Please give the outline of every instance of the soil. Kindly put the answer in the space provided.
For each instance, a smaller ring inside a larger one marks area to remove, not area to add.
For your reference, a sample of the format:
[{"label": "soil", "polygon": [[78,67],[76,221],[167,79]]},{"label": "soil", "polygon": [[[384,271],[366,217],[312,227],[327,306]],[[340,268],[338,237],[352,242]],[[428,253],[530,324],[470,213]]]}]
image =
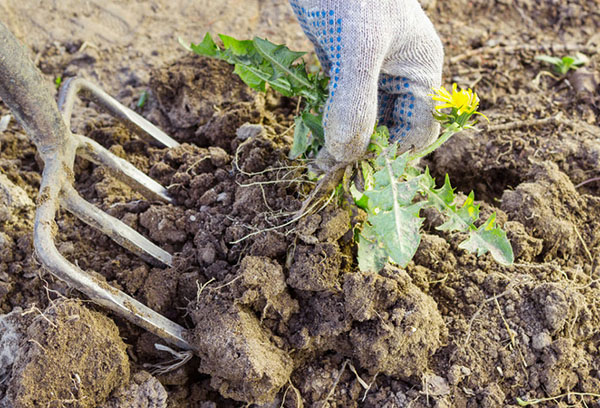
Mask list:
[{"label": "soil", "polygon": [[[446,47],[444,81],[474,88],[481,97],[480,110],[491,120],[458,135],[423,161],[440,180],[446,173],[460,192],[474,191],[484,216],[495,211],[513,246],[516,258],[513,266],[500,266],[488,255],[477,257],[458,248],[462,237],[438,231],[435,216],[426,220],[423,239],[414,260],[404,269],[389,266],[379,273],[358,272],[353,237],[354,216],[335,201],[295,223],[288,223],[314,186],[301,163],[287,160],[297,100],[255,93],[238,80],[229,65],[190,55],[175,41],[177,36],[198,42],[206,30],[247,38],[258,34],[298,49],[310,49],[286,0],[227,1],[52,1],[8,0],[0,3],[0,18],[32,51],[32,57],[49,81],[78,74],[94,81],[183,144],[166,150],[145,144],[90,103],[78,103],[72,127],[129,161],[167,187],[175,205],[147,201],[99,167],[77,159],[75,187],[84,198],[136,229],[174,255],[173,267],[161,268],[147,263],[63,211],[58,215],[57,247],[67,259],[184,326],[195,357],[167,371],[174,354],[154,347],[161,339],[107,312],[47,273],[35,258],[32,234],[35,205],[41,175],[35,149],[14,120],[0,134],[0,313],[0,404],[9,407],[371,407],[517,407],[517,399],[535,400],[538,407],[600,407],[600,180],[600,55],[600,5],[597,0],[470,0],[428,1],[428,11]],[[591,62],[562,78],[534,57],[584,52]],[[136,105],[143,91],[149,96],[142,108]],[[10,113],[0,102],[0,117]]]}]

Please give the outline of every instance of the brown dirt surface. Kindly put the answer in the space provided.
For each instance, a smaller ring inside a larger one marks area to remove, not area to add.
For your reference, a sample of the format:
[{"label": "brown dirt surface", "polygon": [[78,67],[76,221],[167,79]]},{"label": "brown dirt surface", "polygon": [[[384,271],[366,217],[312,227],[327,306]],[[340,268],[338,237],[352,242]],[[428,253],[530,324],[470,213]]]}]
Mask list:
[{"label": "brown dirt surface", "polygon": [[[63,211],[58,216],[57,248],[65,257],[185,327],[196,354],[189,362],[166,371],[174,355],[154,348],[158,338],[98,308],[60,299],[83,297],[45,271],[35,258],[32,243],[33,216],[41,169],[34,148],[14,120],[0,135],[0,311],[0,389],[0,396],[22,407],[245,407],[458,407],[516,407],[517,399],[540,400],[535,407],[600,407],[600,220],[600,70],[600,5],[597,0],[465,0],[429,1],[427,9],[445,45],[444,83],[474,88],[481,97],[480,111],[491,120],[458,135],[423,161],[439,180],[447,173],[459,192],[474,191],[484,217],[495,211],[514,248],[516,263],[500,267],[488,254],[479,258],[460,249],[461,237],[438,231],[435,215],[426,220],[422,242],[413,261],[404,269],[388,267],[378,274],[358,272],[352,226],[356,217],[335,201],[294,223],[290,222],[314,186],[300,163],[287,160],[297,101],[249,90],[226,64],[190,55],[175,41],[178,36],[198,43],[206,30],[246,38],[259,34],[297,49],[310,49],[286,0],[220,1],[50,1],[42,8],[36,0],[0,1],[0,17],[32,51],[32,57],[49,81],[78,74],[92,80],[182,142],[180,148],[162,149],[145,144],[91,103],[77,103],[72,127],[130,161],[166,187],[176,204],[149,202],[101,168],[77,159],[75,188],[89,201],[138,230],[175,256],[172,268],[153,267]],[[544,54],[562,57],[580,51],[590,58],[588,65],[561,78],[534,57]],[[142,108],[135,106],[143,91],[149,99]],[[0,102],[0,117],[10,113]],[[14,323],[24,318],[31,326]]]},{"label": "brown dirt surface", "polygon": [[57,302],[43,311],[33,308],[20,315],[34,314],[38,315],[21,324],[26,326],[14,360],[11,377],[6,386],[7,392],[3,403],[16,408],[24,408],[40,406],[65,406],[94,407],[103,402],[116,389],[129,382],[130,369],[125,345],[119,336],[115,323],[100,313],[89,310],[78,301],[67,300]]}]

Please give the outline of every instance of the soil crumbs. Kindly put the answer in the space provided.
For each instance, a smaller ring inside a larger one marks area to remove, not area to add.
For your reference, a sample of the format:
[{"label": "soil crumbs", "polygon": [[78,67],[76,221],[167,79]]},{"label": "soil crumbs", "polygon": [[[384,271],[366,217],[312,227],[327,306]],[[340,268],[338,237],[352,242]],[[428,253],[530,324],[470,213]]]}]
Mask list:
[{"label": "soil crumbs", "polygon": [[[76,187],[84,197],[141,232],[175,255],[174,267],[164,269],[151,266],[65,213],[59,217],[58,248],[67,258],[189,329],[186,336],[198,354],[189,363],[170,371],[159,369],[173,356],[154,347],[160,340],[120,319],[110,320],[99,307],[73,299],[79,295],[43,271],[33,256],[31,232],[35,198],[40,178],[34,150],[14,122],[0,136],[0,309],[0,398],[7,407],[245,407],[502,407],[517,406],[517,398],[543,406],[600,406],[600,219],[600,181],[600,143],[598,83],[600,14],[596,2],[450,0],[431,4],[428,10],[446,46],[445,80],[476,88],[482,100],[480,109],[491,119],[476,132],[461,133],[426,160],[434,175],[448,175],[461,192],[475,191],[484,215],[496,212],[515,249],[516,263],[510,267],[499,266],[488,256],[476,257],[457,248],[461,238],[435,230],[436,219],[429,219],[416,257],[404,270],[389,266],[377,274],[357,271],[351,215],[334,202],[294,223],[286,225],[312,188],[301,164],[287,160],[297,100],[255,94],[240,82],[225,63],[189,56],[156,68],[148,79],[149,101],[139,111],[184,144],[174,149],[158,149],[140,142],[108,117],[96,114],[81,130],[167,186],[176,206],[145,201],[98,167],[78,160]],[[580,51],[592,58],[589,64],[563,78],[550,73],[534,57],[540,54],[565,55]],[[43,62],[51,67],[67,67],[71,56],[58,54]]]}]

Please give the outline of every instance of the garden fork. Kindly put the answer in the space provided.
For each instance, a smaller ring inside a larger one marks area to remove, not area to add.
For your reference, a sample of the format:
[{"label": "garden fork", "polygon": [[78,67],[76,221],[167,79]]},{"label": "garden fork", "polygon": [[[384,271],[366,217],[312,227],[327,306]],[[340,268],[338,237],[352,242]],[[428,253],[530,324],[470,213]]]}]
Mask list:
[{"label": "garden fork", "polygon": [[84,271],[64,258],[56,248],[54,240],[57,230],[55,217],[60,205],[83,221],[105,233],[122,246],[156,264],[172,266],[172,256],[119,220],[105,213],[83,199],[73,187],[74,178],[73,167],[77,153],[95,163],[106,166],[112,173],[151,200],[158,200],[168,203],[172,202],[165,188],[126,161],[114,155],[90,138],[70,133],[70,121],[75,97],[80,92],[113,115],[140,136],[168,147],[178,146],[178,143],[136,113],[122,105],[94,85],[83,79],[73,79],[65,83],[60,92],[58,106],[40,74],[12,33],[0,21],[0,97],[9,108],[35,144],[44,164],[34,223],[34,246],[38,259],[54,275],[83,293],[95,302],[174,345],[187,350],[192,348],[183,337],[184,328],[161,315],[129,296]]}]

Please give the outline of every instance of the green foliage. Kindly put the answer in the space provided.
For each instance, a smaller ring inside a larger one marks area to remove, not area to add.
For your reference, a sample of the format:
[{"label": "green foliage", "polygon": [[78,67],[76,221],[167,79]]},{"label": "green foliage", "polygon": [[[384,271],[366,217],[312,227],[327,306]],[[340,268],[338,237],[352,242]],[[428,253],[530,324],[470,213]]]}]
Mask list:
[{"label": "green foliage", "polygon": [[320,109],[325,103],[328,93],[327,89],[328,78],[320,73],[315,74],[308,72],[302,57],[305,53],[292,51],[284,45],[278,45],[257,37],[252,40],[238,40],[232,37],[221,34],[219,36],[224,48],[219,47],[208,32],[200,44],[192,44],[188,47],[197,54],[223,60],[235,66],[234,71],[249,87],[265,93],[267,84],[276,91],[287,97],[299,96],[304,100],[303,112],[296,120],[294,144],[290,152],[290,158],[296,158],[308,152],[316,152],[324,144],[323,129],[321,123]]},{"label": "green foliage", "polygon": [[[373,134],[368,150],[375,158],[359,162],[362,181],[361,190],[352,182],[350,192],[357,206],[367,211],[367,221],[358,228],[358,263],[361,270],[379,271],[390,261],[404,267],[412,259],[420,243],[422,223],[421,210],[428,208],[436,209],[447,220],[437,228],[442,231],[467,233],[468,237],[460,244],[461,248],[481,255],[488,252],[501,264],[513,263],[513,252],[505,233],[495,225],[495,213],[479,226],[479,205],[474,204],[474,194],[470,194],[460,206],[447,175],[443,185],[439,189],[427,169],[423,172],[412,165],[415,161],[436,149],[454,134],[471,126],[469,119],[474,114],[478,114],[476,103],[473,109],[458,116],[457,108],[448,114],[438,114],[445,131],[433,144],[419,153],[397,155],[396,144],[389,145],[389,133],[386,127],[378,127]],[[325,142],[321,114],[328,95],[328,78],[321,74],[308,72],[302,58],[305,53],[291,51],[285,45],[277,45],[256,37],[252,40],[241,41],[225,35],[219,35],[224,48],[219,47],[208,33],[200,44],[192,44],[188,47],[198,54],[223,60],[235,66],[234,72],[251,88],[265,92],[268,86],[286,96],[301,96],[303,101],[303,110],[295,120],[294,142],[289,157],[295,158],[308,154],[316,154]],[[474,94],[473,100],[479,102]]]},{"label": "green foliage", "polygon": [[141,109],[142,108],[144,107],[148,99],[148,93],[147,91],[143,91],[140,95],[140,96],[136,105],[136,107]]},{"label": "green foliage", "polygon": [[359,266],[361,270],[380,270],[389,260],[403,267],[412,259],[420,243],[420,229],[424,219],[419,216],[422,209],[431,208],[437,211],[445,217],[446,221],[436,229],[443,231],[468,233],[468,238],[461,243],[459,247],[479,255],[489,252],[497,262],[507,265],[513,262],[514,256],[505,232],[495,225],[496,214],[492,214],[480,227],[476,225],[479,219],[479,205],[474,204],[474,195],[472,191],[461,206],[456,203],[457,199],[447,175],[441,188],[437,188],[434,180],[427,169],[423,172],[410,165],[411,156],[407,153],[397,156],[395,146],[381,146],[382,139],[378,138],[376,149],[384,148],[380,155],[369,163],[373,171],[371,180],[365,179],[365,191],[361,196],[355,186],[352,192],[355,200],[367,213],[367,220],[359,237]]},{"label": "green foliage", "polygon": [[589,58],[583,54],[578,53],[574,56],[567,56],[560,58],[552,56],[544,55],[536,56],[536,60],[539,60],[551,64],[556,73],[563,75],[570,71],[572,69],[576,69],[581,66],[589,62]]}]

